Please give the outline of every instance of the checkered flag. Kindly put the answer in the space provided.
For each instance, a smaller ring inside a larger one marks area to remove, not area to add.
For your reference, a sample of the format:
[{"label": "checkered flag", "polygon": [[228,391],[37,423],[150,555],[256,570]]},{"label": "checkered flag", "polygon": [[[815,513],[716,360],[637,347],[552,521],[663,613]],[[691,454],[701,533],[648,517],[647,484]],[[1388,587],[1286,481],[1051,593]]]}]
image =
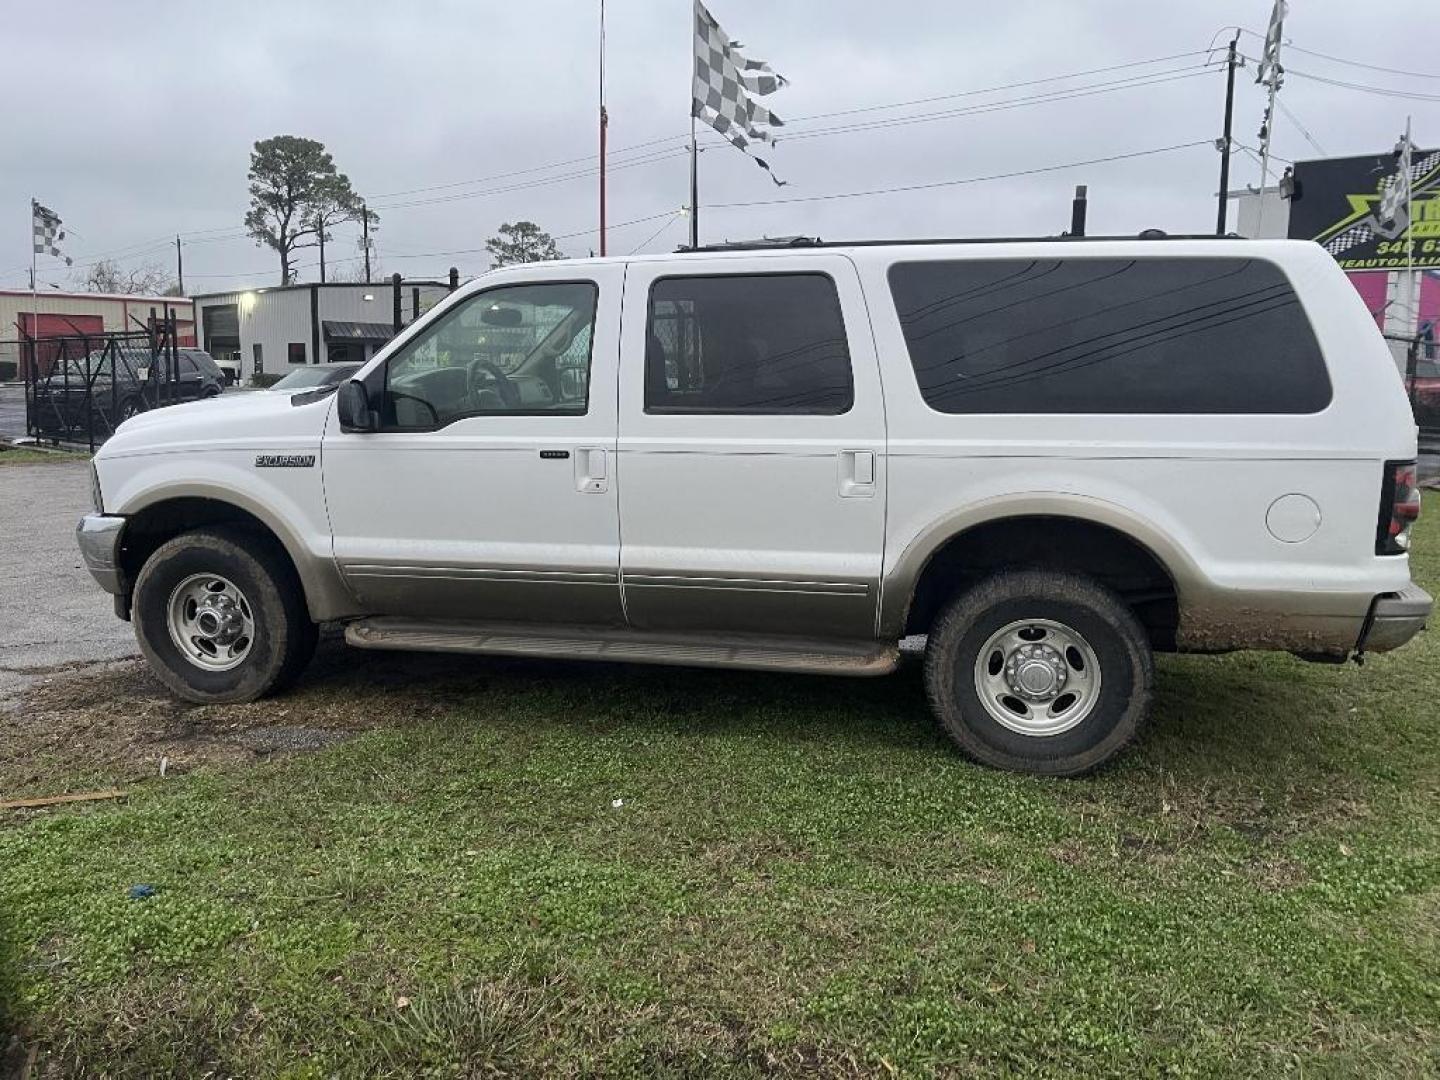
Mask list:
[{"label": "checkered flag", "polygon": [[1265,84],[1269,78],[1279,78],[1283,72],[1279,62],[1284,19],[1288,13],[1288,5],[1285,0],[1275,0],[1267,30],[1261,59],[1257,66],[1256,84]]},{"label": "checkered flag", "polygon": [[787,79],[773,71],[766,62],[748,59],[741,54],[741,42],[730,40],[701,2],[695,1],[695,66],[692,94],[692,115],[712,127],[734,146],[751,156],[782,187],[784,182],[775,177],[768,163],[749,150],[751,142],[776,143],[771,129],[784,126],[780,118],[753,100],[751,95],[766,96],[787,85]]},{"label": "checkered flag", "polygon": [[61,219],[55,212],[32,199],[33,239],[33,249],[36,254],[46,254],[63,259],[67,266],[72,265],[73,260],[61,252],[58,244],[66,238]]}]

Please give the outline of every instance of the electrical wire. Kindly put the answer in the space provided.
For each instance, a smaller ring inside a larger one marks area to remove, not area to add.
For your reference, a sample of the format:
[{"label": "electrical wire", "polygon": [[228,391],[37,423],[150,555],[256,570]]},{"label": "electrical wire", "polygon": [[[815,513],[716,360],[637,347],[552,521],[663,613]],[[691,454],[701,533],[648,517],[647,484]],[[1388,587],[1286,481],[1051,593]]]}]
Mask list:
[{"label": "electrical wire", "polygon": [[[1440,73],[1426,73],[1388,67],[1329,54],[1297,45],[1286,38],[1283,42],[1283,49],[1297,52],[1344,65],[1405,77],[1432,80],[1440,80]],[[1234,29],[1262,41],[1265,40],[1265,35],[1244,27],[1223,27],[1222,29]]]},{"label": "electrical wire", "polygon": [[1280,109],[1321,157],[1329,156],[1289,107],[1285,103],[1282,98],[1277,95],[1275,102]]},{"label": "electrical wire", "polygon": [[1214,143],[1211,138],[1168,146],[1022,170],[920,184],[847,192],[841,192],[810,196],[796,196],[777,199],[708,204],[706,209],[731,209],[782,205],[807,202],[825,201],[927,190],[1005,179],[1010,179],[1173,152],[1202,146],[1213,147]]},{"label": "electrical wire", "polygon": [[676,211],[667,218],[658,229],[628,253],[633,256],[653,242],[679,219],[683,215],[683,211]]}]

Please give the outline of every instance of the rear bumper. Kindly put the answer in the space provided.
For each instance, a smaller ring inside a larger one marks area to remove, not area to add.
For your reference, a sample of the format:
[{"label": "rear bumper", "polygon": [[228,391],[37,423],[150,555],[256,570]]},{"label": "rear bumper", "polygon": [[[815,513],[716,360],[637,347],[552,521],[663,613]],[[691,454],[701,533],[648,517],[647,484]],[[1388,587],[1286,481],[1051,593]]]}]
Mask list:
[{"label": "rear bumper", "polygon": [[88,514],[81,518],[76,528],[77,540],[85,565],[102,589],[114,595],[121,595],[124,591],[119,555],[126,518],[99,514]]},{"label": "rear bumper", "polygon": [[1381,652],[1400,648],[1424,628],[1433,610],[1433,600],[1425,590],[1413,584],[1398,592],[1383,594],[1375,598],[1356,645],[1357,652]]}]

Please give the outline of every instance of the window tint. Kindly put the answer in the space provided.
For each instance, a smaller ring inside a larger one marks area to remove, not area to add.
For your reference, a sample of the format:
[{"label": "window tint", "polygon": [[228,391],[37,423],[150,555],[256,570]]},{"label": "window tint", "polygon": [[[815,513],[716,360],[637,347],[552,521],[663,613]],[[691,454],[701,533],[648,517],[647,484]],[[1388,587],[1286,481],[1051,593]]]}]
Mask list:
[{"label": "window tint", "polygon": [[549,414],[582,415],[587,411],[591,340],[597,296],[596,285],[586,282],[504,286],[479,293],[454,308],[408,343],[387,365],[383,410],[385,425],[402,428],[436,428],[468,416],[504,414]]},{"label": "window tint", "polygon": [[828,276],[817,274],[760,275],[665,278],[652,285],[646,353],[645,402],[646,412],[839,414],[848,411],[853,402],[851,366],[836,287]]},{"label": "window tint", "polygon": [[1276,266],[1263,261],[1231,258],[987,260],[896,264],[889,273],[892,292],[922,397],[932,408],[949,413],[1299,414],[1320,411],[1331,401],[1331,387],[1319,346],[1291,285]]}]

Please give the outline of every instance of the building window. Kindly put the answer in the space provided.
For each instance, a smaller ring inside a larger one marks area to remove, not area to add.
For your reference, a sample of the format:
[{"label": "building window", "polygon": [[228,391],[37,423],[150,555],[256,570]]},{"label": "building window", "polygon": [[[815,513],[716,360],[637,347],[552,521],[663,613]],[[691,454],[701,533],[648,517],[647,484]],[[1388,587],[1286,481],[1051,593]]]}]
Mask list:
[{"label": "building window", "polygon": [[302,342],[298,343],[291,342],[288,346],[288,354],[287,359],[290,364],[305,364],[307,361],[306,344]]},{"label": "building window", "polygon": [[645,365],[645,411],[651,413],[839,415],[848,411],[853,403],[851,362],[835,283],[824,274],[768,274],[664,278],[652,285]]},{"label": "building window", "polygon": [[252,344],[253,362],[253,374],[262,374],[264,370],[263,363],[263,352],[261,343],[257,342]]}]

